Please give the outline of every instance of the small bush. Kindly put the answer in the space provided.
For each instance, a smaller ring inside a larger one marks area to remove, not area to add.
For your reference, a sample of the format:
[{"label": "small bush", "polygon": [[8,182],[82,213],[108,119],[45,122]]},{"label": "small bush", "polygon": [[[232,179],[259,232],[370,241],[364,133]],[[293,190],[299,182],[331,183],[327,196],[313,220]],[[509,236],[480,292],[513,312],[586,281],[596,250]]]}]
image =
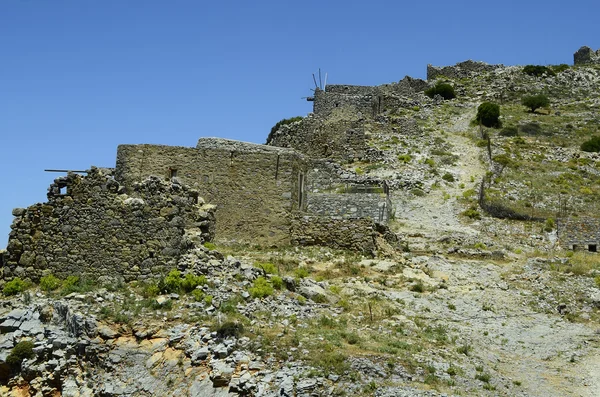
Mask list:
[{"label": "small bush", "polygon": [[158,286],[155,284],[148,284],[144,286],[142,290],[142,296],[145,298],[151,298],[156,297],[159,293],[160,295],[160,290]]},{"label": "small bush", "polygon": [[448,182],[454,182],[455,180],[454,176],[453,175],[449,173],[445,173],[442,177],[442,179]]},{"label": "small bush", "polygon": [[412,160],[412,156],[409,154],[400,154],[402,155],[398,155],[398,160],[403,163],[408,163]]},{"label": "small bush", "polygon": [[244,331],[244,327],[242,323],[228,321],[224,323],[215,330],[219,338],[223,338],[234,337],[238,338],[242,335]]},{"label": "small bush", "polygon": [[205,295],[203,291],[199,289],[196,289],[192,291],[192,296],[193,296],[195,301],[197,302],[201,302],[204,301]]},{"label": "small bush", "polygon": [[564,71],[569,69],[571,67],[567,64],[560,64],[558,65],[552,65],[550,68],[556,73],[560,73]]},{"label": "small bush", "polygon": [[304,267],[298,267],[294,272],[295,277],[298,279],[300,279],[308,277],[309,273],[308,269]]},{"label": "small bush", "polygon": [[61,280],[55,276],[51,274],[46,276],[45,276],[40,279],[40,287],[42,290],[47,292],[56,290],[57,289],[61,286]]},{"label": "small bush", "polygon": [[[535,122],[532,122],[521,125],[519,128],[522,133],[533,136],[539,135],[543,132],[542,131],[541,125]],[[515,143],[517,143],[516,140],[515,138]]]},{"label": "small bush", "polygon": [[423,197],[427,195],[426,192],[421,189],[417,188],[413,188],[415,189],[411,189],[410,192],[412,194],[415,196],[419,197]]},{"label": "small bush", "polygon": [[553,70],[545,66],[539,65],[528,65],[523,68],[523,73],[533,76],[539,77],[545,74],[548,76],[554,76],[555,74]]},{"label": "small bush", "polygon": [[6,363],[14,367],[20,367],[23,360],[35,357],[35,353],[33,351],[34,344],[30,341],[21,341],[15,345],[9,354],[6,358]]},{"label": "small bush", "polygon": [[6,283],[3,288],[3,294],[6,296],[12,296],[22,292],[26,289],[27,285],[24,281],[17,277],[12,280]]},{"label": "small bush", "polygon": [[518,135],[518,128],[514,126],[506,126],[508,127],[504,127],[499,133],[500,136],[509,137],[519,136]]},{"label": "small bush", "polygon": [[425,287],[421,281],[418,281],[418,282],[412,285],[410,289],[411,291],[415,292],[422,293],[425,291]]},{"label": "small bush", "polygon": [[477,220],[481,219],[481,215],[479,211],[478,211],[476,207],[471,207],[463,212],[462,211],[462,215],[472,219]]},{"label": "small bush", "polygon": [[181,272],[175,269],[170,271],[168,275],[159,281],[158,286],[161,293],[175,293],[180,291],[182,282],[181,276]]},{"label": "small bush", "polygon": [[542,94],[537,94],[539,95],[526,96],[521,99],[521,104],[529,108],[531,112],[535,112],[536,109],[548,107],[550,103],[548,97]]},{"label": "small bush", "polygon": [[547,218],[545,222],[544,229],[544,231],[549,232],[551,232],[555,227],[555,220],[552,218]]},{"label": "small bush", "polygon": [[493,103],[487,102],[483,102],[478,108],[476,117],[476,121],[485,127],[494,128],[500,127],[501,124],[499,119],[500,113],[500,109],[499,105]]},{"label": "small bush", "polygon": [[211,251],[216,249],[216,244],[207,241],[203,243],[203,246],[209,250],[211,250]]},{"label": "small bush", "polygon": [[252,297],[257,298],[261,298],[272,295],[274,292],[274,288],[265,278],[261,276],[254,280],[253,286],[248,289]]},{"label": "small bush", "polygon": [[187,293],[191,292],[201,285],[205,285],[207,282],[206,276],[202,275],[198,276],[188,273],[181,281],[181,289]]},{"label": "small bush", "polygon": [[272,284],[275,289],[280,290],[283,288],[283,283],[284,285],[282,278],[278,276],[272,276],[270,279],[270,280]]},{"label": "small bush", "polygon": [[261,263],[257,263],[256,262],[255,267],[262,269],[266,274],[278,274],[278,270],[276,266],[272,263],[268,262],[263,262]]},{"label": "small bush", "polygon": [[600,152],[600,136],[594,136],[590,139],[582,143],[581,148],[582,151],[591,152]]},{"label": "small bush", "polygon": [[437,83],[435,86],[428,89],[423,93],[429,97],[433,99],[435,95],[439,95],[446,100],[452,99],[456,97],[454,89],[450,84],[444,83]]}]

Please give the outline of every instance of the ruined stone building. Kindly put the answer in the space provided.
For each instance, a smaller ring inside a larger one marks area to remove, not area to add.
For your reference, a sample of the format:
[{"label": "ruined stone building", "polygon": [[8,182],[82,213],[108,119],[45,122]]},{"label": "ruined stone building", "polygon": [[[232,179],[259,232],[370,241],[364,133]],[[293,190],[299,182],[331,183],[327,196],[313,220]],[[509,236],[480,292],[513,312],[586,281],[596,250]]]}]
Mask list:
[{"label": "ruined stone building", "polygon": [[75,173],[59,178],[50,186],[47,203],[33,205],[25,209],[13,210],[14,219],[2,270],[2,278],[9,279],[15,276],[36,280],[49,273],[65,278],[70,275],[86,274],[96,277],[122,276],[125,280],[142,279],[162,274],[172,268],[179,257],[196,244],[211,240],[214,235],[214,206],[206,204],[198,197],[198,192],[181,185],[156,178],[149,178],[140,183],[133,183],[127,190],[112,177],[111,170],[92,168],[85,176]]},{"label": "ruined stone building", "polygon": [[557,228],[560,245],[565,249],[574,250],[586,250],[592,252],[598,252],[600,245],[600,218],[566,218],[557,220]]},{"label": "ruined stone building", "polygon": [[600,49],[594,52],[590,47],[582,46],[578,51],[574,53],[574,65],[600,64]]},{"label": "ruined stone building", "polygon": [[216,236],[222,240],[245,242],[257,242],[267,245],[290,244],[289,230],[292,211],[304,210],[306,203],[306,176],[308,164],[303,156],[294,150],[216,138],[200,138],[196,147],[181,147],[161,145],[119,145],[114,178],[128,188],[152,175],[167,179],[174,179],[197,190],[206,201],[217,206],[217,217]]}]

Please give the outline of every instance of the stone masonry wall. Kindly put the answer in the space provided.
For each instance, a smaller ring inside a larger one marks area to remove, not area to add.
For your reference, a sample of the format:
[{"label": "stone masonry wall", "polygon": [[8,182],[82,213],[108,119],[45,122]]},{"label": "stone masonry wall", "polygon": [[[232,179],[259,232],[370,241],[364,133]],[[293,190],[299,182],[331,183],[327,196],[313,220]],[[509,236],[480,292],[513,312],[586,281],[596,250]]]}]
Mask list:
[{"label": "stone masonry wall", "polygon": [[373,253],[376,249],[376,238],[377,234],[376,227],[373,221],[365,218],[347,219],[336,219],[327,217],[309,216],[297,216],[293,219],[291,231],[291,240],[292,244],[305,246],[314,245],[321,245],[341,249],[347,249],[367,253]]},{"label": "stone masonry wall", "polygon": [[482,62],[478,62],[470,60],[460,62],[453,66],[439,67],[427,65],[427,80],[431,80],[439,76],[443,76],[455,79],[465,78],[469,77],[474,73],[490,72],[496,69],[504,67],[503,65],[493,65]]},{"label": "stone masonry wall", "polygon": [[332,85],[328,85],[325,90],[316,90],[313,99],[313,113],[320,115],[330,115],[335,109],[344,108],[355,114],[359,114],[363,117],[374,117],[384,111],[397,109],[401,107],[409,107],[414,106],[414,100],[406,97],[411,97],[418,93],[423,91],[428,88],[428,84],[425,80],[411,78],[407,76],[397,83],[386,84],[378,86]]},{"label": "stone masonry wall", "polygon": [[309,193],[307,200],[307,211],[312,214],[337,218],[355,218],[364,217],[380,223],[388,223],[391,210],[389,206],[389,201],[385,194],[375,193]]},{"label": "stone masonry wall", "polygon": [[560,245],[567,249],[571,249],[575,246],[580,249],[587,249],[589,245],[597,245],[598,250],[600,251],[600,218],[580,218],[576,219],[557,219],[557,227]]},{"label": "stone masonry wall", "polygon": [[217,205],[216,239],[274,245],[289,244],[289,234],[291,211],[304,208],[305,194],[304,180],[307,166],[303,157],[293,150],[214,138],[201,138],[196,148],[177,147],[156,145],[120,145],[117,154],[116,179],[128,187],[134,182],[154,174],[165,179],[172,177],[195,188],[207,201]]},{"label": "stone masonry wall", "polygon": [[584,46],[574,53],[574,65],[598,64],[600,64],[600,49],[594,52],[590,47]]},{"label": "stone masonry wall", "polygon": [[364,126],[359,121],[337,120],[329,120],[315,115],[304,118],[301,122],[283,126],[273,134],[267,144],[276,147],[292,148],[312,158],[329,158],[344,162],[364,160],[375,161],[380,158],[380,152],[368,146]]},{"label": "stone masonry wall", "polygon": [[211,240],[214,234],[214,206],[205,205],[198,192],[181,185],[153,178],[132,185],[128,195],[118,182],[98,169],[92,168],[86,176],[72,173],[58,179],[49,187],[48,202],[13,211],[14,219],[9,239],[2,278],[9,279],[15,276],[36,280],[49,273],[62,277],[73,275],[85,275],[96,278],[113,279],[121,276],[127,281],[159,276],[175,265],[177,259],[195,244]]}]

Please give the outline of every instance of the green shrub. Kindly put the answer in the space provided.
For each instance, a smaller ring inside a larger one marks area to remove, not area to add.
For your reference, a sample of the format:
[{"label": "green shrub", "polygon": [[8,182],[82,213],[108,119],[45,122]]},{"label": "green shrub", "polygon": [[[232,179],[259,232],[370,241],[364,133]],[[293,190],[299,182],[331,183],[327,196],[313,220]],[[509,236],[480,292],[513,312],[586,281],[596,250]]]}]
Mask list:
[{"label": "green shrub", "polygon": [[499,133],[500,136],[511,137],[518,136],[518,128],[514,126],[506,126],[508,127],[504,127]]},{"label": "green shrub", "polygon": [[40,278],[40,287],[42,290],[47,292],[56,290],[60,287],[62,283],[60,279],[55,276],[51,274],[48,275]]},{"label": "green shrub", "polygon": [[242,323],[227,321],[215,329],[218,337],[221,338],[235,337],[238,338],[242,335],[244,331],[244,327]]},{"label": "green shrub", "polygon": [[196,289],[197,286],[204,285],[207,283],[207,278],[203,275],[198,276],[188,273],[181,281],[181,289],[187,293],[191,292]]},{"label": "green shrub", "polygon": [[181,272],[173,268],[168,275],[160,280],[158,284],[158,287],[161,293],[175,293],[180,291],[182,283]]},{"label": "green shrub", "polygon": [[198,302],[202,302],[204,299],[205,295],[203,291],[199,289],[194,289],[192,292],[192,296],[193,296],[195,301]]},{"label": "green shrub", "polygon": [[261,276],[253,281],[253,286],[248,289],[252,297],[257,298],[261,298],[272,295],[274,292],[274,287],[263,277]]},{"label": "green shrub", "polygon": [[514,165],[514,161],[506,154],[501,154],[494,156],[492,160],[497,163],[503,166],[504,167],[509,167]]},{"label": "green shrub", "polygon": [[570,68],[571,67],[567,64],[561,64],[557,65],[553,65],[549,67],[556,73],[560,73]]},{"label": "green shrub", "polygon": [[533,76],[539,77],[545,74],[548,76],[554,76],[555,74],[553,70],[545,66],[539,65],[528,65],[523,68],[523,73]]},{"label": "green shrub", "polygon": [[489,102],[485,102],[479,105],[476,116],[476,121],[485,127],[494,128],[500,127],[501,124],[499,119],[500,113],[500,109],[499,105]]},{"label": "green shrub", "polygon": [[282,278],[278,276],[272,276],[270,279],[270,280],[272,284],[275,289],[280,290],[283,288],[283,283],[284,285]]},{"label": "green shrub", "polygon": [[27,287],[27,283],[17,277],[12,280],[6,283],[3,288],[3,294],[6,296],[10,296],[15,295],[24,291]]},{"label": "green shrub", "polygon": [[543,94],[537,94],[539,95],[526,96],[521,99],[521,104],[529,108],[534,113],[536,109],[548,107],[550,103],[548,97]]},{"label": "green shrub", "polygon": [[437,83],[435,86],[428,89],[424,92],[428,97],[432,98],[436,95],[440,95],[442,97],[446,100],[452,99],[456,97],[454,89],[450,84],[444,83]]},{"label": "green shrub", "polygon": [[211,251],[216,249],[216,244],[207,241],[203,243],[203,246],[209,250],[211,250]]},{"label": "green shrub", "polygon": [[552,218],[547,218],[545,222],[544,229],[544,231],[549,232],[551,232],[555,227],[555,220]]},{"label": "green shrub", "polygon": [[35,353],[33,351],[34,344],[30,341],[21,341],[15,345],[9,354],[6,358],[6,363],[13,367],[19,367],[24,359],[29,359],[35,357]]},{"label": "green shrub", "polygon": [[590,139],[582,143],[581,148],[582,151],[591,152],[600,152],[600,136],[594,136]]},{"label": "green shrub", "polygon": [[[531,122],[522,125],[519,127],[521,132],[527,135],[535,136],[539,135],[543,132],[542,131],[541,125],[535,122]],[[515,138],[515,143],[517,143],[516,140]]]},{"label": "green shrub", "polygon": [[300,279],[308,277],[309,273],[308,269],[304,267],[300,267],[296,269],[295,268],[294,274],[297,279]]},{"label": "green shrub", "polygon": [[267,262],[260,262],[262,263],[257,263],[256,262],[255,267],[262,269],[266,274],[278,274],[278,269],[273,263]]},{"label": "green shrub", "polygon": [[442,177],[442,179],[448,182],[454,182],[455,180],[454,176],[453,175],[449,173],[445,173]]},{"label": "green shrub", "polygon": [[478,220],[481,219],[481,215],[477,209],[477,208],[473,206],[471,207],[463,212],[461,214],[472,219]]},{"label": "green shrub", "polygon": [[287,119],[283,119],[276,123],[271,129],[266,142],[269,143],[272,139],[275,133],[281,126],[293,123],[299,121],[303,119],[304,118],[300,116],[296,116],[296,117],[289,118]]},{"label": "green shrub", "polygon": [[156,284],[152,283],[151,284],[147,284],[143,286],[142,293],[141,293],[144,298],[151,298],[156,297],[159,293],[160,295],[160,290],[158,286]]},{"label": "green shrub", "polygon": [[598,276],[596,276],[594,280],[597,287],[600,288],[600,275]]},{"label": "green shrub", "polygon": [[403,163],[408,163],[412,160],[412,156],[409,154],[400,154],[402,155],[398,155],[398,160]]}]

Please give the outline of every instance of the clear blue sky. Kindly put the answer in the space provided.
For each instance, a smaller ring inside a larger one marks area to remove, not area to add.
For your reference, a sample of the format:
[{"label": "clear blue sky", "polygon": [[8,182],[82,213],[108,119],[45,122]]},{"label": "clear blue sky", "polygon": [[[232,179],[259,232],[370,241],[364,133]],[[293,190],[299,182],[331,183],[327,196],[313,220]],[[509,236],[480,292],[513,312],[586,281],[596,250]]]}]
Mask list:
[{"label": "clear blue sky", "polygon": [[194,146],[199,136],[216,136],[263,143],[272,125],[280,119],[310,113],[312,105],[301,98],[311,95],[312,75],[319,67],[330,75],[328,83],[374,85],[397,81],[408,75],[425,79],[426,64],[448,65],[469,59],[508,64],[545,64],[572,63],[572,55],[581,45],[600,48],[597,24],[600,7],[598,1],[425,1],[421,2],[332,0],[325,1],[77,0],[0,0],[0,166],[4,184],[0,197],[0,247],[5,247],[14,207],[23,207],[45,200],[46,188],[57,175],[42,172],[46,168],[85,169],[92,165],[114,167],[116,147],[121,143],[153,143]]}]

